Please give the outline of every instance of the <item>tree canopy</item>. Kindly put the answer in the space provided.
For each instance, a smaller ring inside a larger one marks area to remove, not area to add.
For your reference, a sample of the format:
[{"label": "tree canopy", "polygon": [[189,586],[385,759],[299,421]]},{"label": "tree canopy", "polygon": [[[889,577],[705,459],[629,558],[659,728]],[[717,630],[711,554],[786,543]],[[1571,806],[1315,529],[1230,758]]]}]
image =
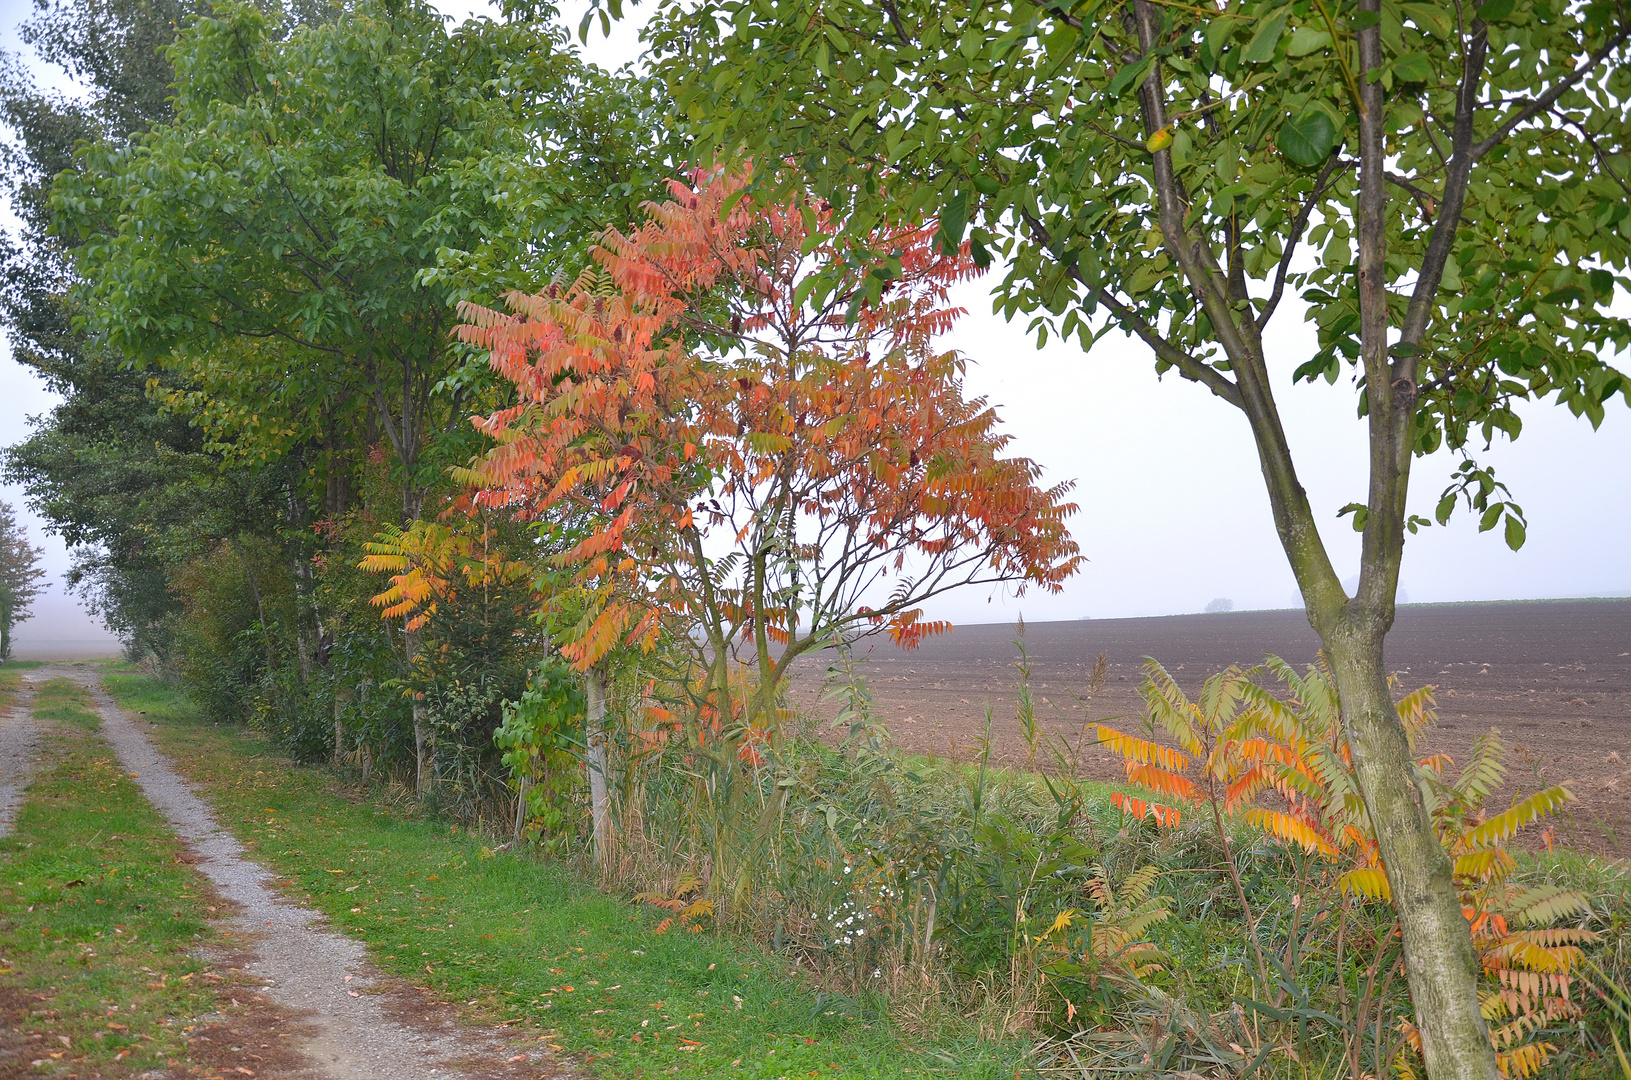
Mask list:
[{"label": "tree canopy", "polygon": [[647,207],[648,220],[627,234],[609,229],[593,252],[596,264],[570,288],[509,295],[510,315],[467,304],[460,337],[487,350],[494,369],[517,387],[518,403],[476,422],[497,443],[466,476],[485,503],[577,530],[577,540],[559,556],[595,598],[561,648],[586,668],[622,645],[654,646],[659,630],[695,646],[715,708],[731,716],[730,662],[742,648],[759,675],[748,722],[767,727],[790,663],[805,652],[883,629],[907,646],[947,627],[923,620],[923,603],[959,585],[1007,583],[1056,590],[1081,562],[1066,526],[1068,484],[1043,488],[1037,463],[1011,455],[990,404],[962,394],[963,357],[935,346],[961,313],[948,303],[949,288],[975,271],[965,254],[936,254],[930,230],[912,226],[869,238],[888,254],[892,286],[886,298],[866,300],[872,267],[856,267],[819,303],[810,302],[811,285],[840,252],[830,243],[839,223],[800,199],[766,205],[743,199],[748,173],[712,171],[670,185],[670,199]]},{"label": "tree canopy", "polygon": [[[1239,410],[1253,434],[1279,537],[1332,666],[1400,920],[1428,1075],[1491,1080],[1497,1067],[1476,998],[1476,961],[1447,860],[1415,788],[1407,737],[1391,705],[1382,644],[1392,623],[1404,535],[1432,522],[1406,514],[1412,459],[1444,445],[1466,452],[1473,437],[1518,436],[1517,401],[1550,397],[1597,425],[1611,396],[1631,393],[1611,354],[1631,343],[1631,325],[1612,310],[1631,252],[1628,162],[1631,21],[1618,3],[1505,0],[1447,7],[1388,0],[1236,0],[1223,6],[1054,0],[972,3],[746,0],[666,1],[648,34],[687,128],[712,151],[788,163],[843,214],[858,242],[880,222],[932,212],[949,247],[968,237],[977,260],[1007,265],[996,303],[1010,318],[1026,313],[1041,342],[1052,332],[1090,344],[1115,327],[1145,342],[1159,371],[1176,371]],[[1283,377],[1335,379],[1352,370],[1370,445],[1370,490],[1347,508],[1364,537],[1358,588],[1348,597],[1301,484],[1282,424]],[[1435,516],[1446,521],[1462,496],[1515,547],[1524,542],[1524,517],[1487,470],[1469,457],[1452,477]],[[1264,333],[1291,294],[1317,328],[1317,346],[1288,372],[1272,367]]]},{"label": "tree canopy", "polygon": [[26,532],[16,518],[15,512],[9,504],[0,501],[0,660],[9,659],[11,652],[11,635],[15,624],[28,619],[32,603],[41,590],[40,579],[46,575],[39,562],[44,550],[29,542]]},{"label": "tree canopy", "polygon": [[175,119],[126,146],[95,146],[83,171],[53,192],[59,227],[84,240],[76,255],[89,326],[125,355],[185,372],[189,383],[169,403],[195,418],[220,448],[263,461],[305,442],[322,442],[329,458],[354,457],[378,438],[389,443],[400,471],[407,517],[450,457],[427,452],[434,438],[460,432],[473,389],[447,333],[457,299],[536,282],[571,261],[580,236],[645,190],[650,144],[640,126],[647,109],[631,86],[581,64],[545,19],[473,20],[451,30],[429,5],[362,3],[333,22],[297,28],[285,36],[271,17],[248,5],[224,5],[186,29],[170,53],[176,76]]}]

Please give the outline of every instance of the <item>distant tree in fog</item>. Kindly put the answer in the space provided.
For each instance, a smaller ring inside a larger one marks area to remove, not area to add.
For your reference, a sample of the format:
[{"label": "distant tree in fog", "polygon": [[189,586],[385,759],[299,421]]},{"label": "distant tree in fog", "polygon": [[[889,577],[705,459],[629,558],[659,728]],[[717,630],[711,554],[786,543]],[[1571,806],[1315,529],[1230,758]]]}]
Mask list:
[{"label": "distant tree in fog", "polygon": [[1212,600],[1205,606],[1205,611],[1209,613],[1215,613],[1232,611],[1234,607],[1232,599],[1221,597]]},{"label": "distant tree in fog", "polygon": [[9,659],[11,652],[11,631],[15,624],[29,618],[31,605],[40,590],[40,580],[46,573],[38,564],[44,550],[29,543],[25,530],[18,522],[11,505],[0,500],[0,660]]}]

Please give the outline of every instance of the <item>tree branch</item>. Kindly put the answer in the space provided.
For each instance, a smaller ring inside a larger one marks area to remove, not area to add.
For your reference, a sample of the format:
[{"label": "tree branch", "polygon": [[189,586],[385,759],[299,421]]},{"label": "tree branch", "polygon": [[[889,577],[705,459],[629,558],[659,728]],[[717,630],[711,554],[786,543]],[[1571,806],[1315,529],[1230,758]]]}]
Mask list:
[{"label": "tree branch", "polygon": [[[1103,287],[1098,286],[1093,299],[1110,310],[1123,330],[1137,337],[1150,347],[1159,359],[1172,365],[1182,377],[1204,385],[1216,395],[1238,408],[1243,407],[1238,386],[1224,374],[1167,339],[1129,307]],[[1027,210],[1022,210],[1023,217],[1039,243],[1056,257],[1074,280],[1090,289],[1094,288],[1082,275],[1077,264],[1060,258],[1051,233],[1043,222]]]},{"label": "tree branch", "polygon": [[1387,172],[1385,178],[1388,182],[1412,195],[1427,221],[1431,223],[1436,216],[1438,207],[1437,202],[1431,194],[1419,188],[1405,177],[1393,172]]},{"label": "tree branch", "polygon": [[[1489,136],[1472,147],[1471,154],[1475,161],[1503,140],[1519,125],[1550,109],[1561,96],[1575,86],[1603,60],[1631,38],[1631,22],[1620,27],[1619,32],[1570,74],[1538,97],[1529,101],[1527,105],[1498,126]],[[1482,24],[1475,21],[1475,37],[1482,32]]]},{"label": "tree branch", "polygon": [[[1153,349],[1158,358],[1172,364],[1182,377],[1204,385],[1216,395],[1237,408],[1243,408],[1238,386],[1217,369],[1177,347],[1158,333],[1134,312],[1106,289],[1100,288],[1096,296],[1097,301],[1110,310],[1121,327],[1137,336]],[[1079,273],[1072,267],[1072,276],[1080,281]]]},{"label": "tree branch", "polygon": [[[1439,212],[1435,215],[1433,228],[1401,330],[1401,344],[1418,346],[1425,334],[1438,289],[1461,222],[1471,171],[1478,156],[1473,142],[1475,116],[1479,103],[1479,87],[1487,55],[1487,26],[1476,18],[1463,60],[1463,72],[1457,98],[1451,150]],[[1409,385],[1413,395],[1419,367],[1413,350],[1400,350],[1392,368],[1390,381]]]},{"label": "tree branch", "polygon": [[1273,290],[1254,324],[1260,333],[1265,329],[1282,298],[1290,264],[1313,210],[1339,165],[1343,163],[1340,157],[1331,157],[1315,182],[1314,187],[1300,209],[1293,223],[1286,246],[1279,263]]},{"label": "tree branch", "polygon": [[1566,125],[1575,129],[1591,148],[1604,173],[1618,185],[1627,195],[1631,197],[1631,185],[1613,170],[1609,158],[1594,135],[1583,125],[1559,113],[1558,118]]}]

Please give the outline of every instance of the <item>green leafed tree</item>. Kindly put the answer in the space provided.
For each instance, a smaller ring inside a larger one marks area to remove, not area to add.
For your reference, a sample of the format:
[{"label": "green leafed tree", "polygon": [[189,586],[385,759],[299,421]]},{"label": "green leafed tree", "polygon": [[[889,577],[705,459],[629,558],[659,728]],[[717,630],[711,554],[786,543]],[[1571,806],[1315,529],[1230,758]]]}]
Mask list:
[{"label": "green leafed tree", "polygon": [[[76,327],[72,248],[78,239],[53,230],[50,194],[57,176],[84,163],[77,151],[85,142],[123,145],[173,118],[170,99],[173,72],[165,49],[206,4],[199,0],[53,0],[37,3],[17,34],[37,58],[76,82],[73,96],[42,90],[17,57],[0,57],[0,120],[9,130],[11,145],[0,166],[0,178],[18,221],[16,233],[0,242],[0,313],[10,338],[13,358],[36,373],[60,400],[49,413],[36,419],[28,437],[4,451],[5,478],[25,488],[32,506],[67,544],[75,560],[65,580],[135,651],[165,653],[176,604],[166,576],[179,557],[191,556],[213,538],[242,529],[283,480],[222,471],[187,418],[162,409],[149,392],[150,372],[135,371],[106,343]],[[318,18],[322,4],[270,4],[283,26]],[[158,376],[167,391],[182,385],[180,376],[167,372]]]},{"label": "green leafed tree", "polygon": [[14,626],[29,617],[32,603],[40,591],[40,581],[46,573],[38,564],[44,550],[30,543],[25,528],[18,522],[11,504],[0,502],[0,661],[11,657],[11,637]]},{"label": "green leafed tree", "polygon": [[411,518],[448,461],[468,458],[465,417],[475,406],[480,374],[450,338],[454,302],[545,281],[586,234],[623,213],[645,190],[644,164],[654,151],[638,86],[581,64],[543,11],[501,21],[477,18],[453,29],[426,3],[363,0],[326,22],[293,29],[250,5],[224,3],[186,28],[168,54],[175,71],[173,119],[127,145],[97,144],[51,193],[59,230],[83,241],[74,251],[86,326],[122,355],[187,376],[165,402],[193,419],[213,439],[212,450],[267,461],[303,445],[323,448],[318,474],[343,475],[375,444],[388,447],[401,483],[403,519]]},{"label": "green leafed tree", "polygon": [[[1006,265],[996,302],[1009,318],[1027,315],[1038,337],[1077,337],[1085,348],[1113,329],[1146,343],[1157,367],[1205,386],[1252,431],[1278,534],[1334,673],[1348,734],[1402,924],[1408,978],[1432,1080],[1492,1080],[1497,1070],[1476,996],[1474,955],[1450,870],[1414,782],[1406,737],[1390,702],[1384,653],[1406,535],[1432,523],[1406,511],[1413,460],[1446,445],[1464,456],[1437,509],[1441,522],[1464,500],[1514,547],[1524,542],[1524,515],[1470,451],[1477,441],[1519,435],[1518,403],[1547,398],[1598,424],[1610,399],[1631,389],[1611,358],[1631,340],[1631,326],[1612,312],[1631,252],[1630,15],[1608,0],[1487,0],[1482,6],[1370,0],[1235,0],[1194,4],[1147,0],[664,0],[647,33],[682,120],[704,148],[791,165],[845,216],[857,241],[885,220],[934,213],[948,244],[969,240],[977,259]],[[1364,538],[1357,590],[1347,596],[1301,482],[1281,422],[1296,380],[1334,379],[1352,371],[1369,445],[1369,490],[1348,509]],[[1301,308],[1318,338],[1306,356],[1269,356],[1264,340],[1272,321]]]}]

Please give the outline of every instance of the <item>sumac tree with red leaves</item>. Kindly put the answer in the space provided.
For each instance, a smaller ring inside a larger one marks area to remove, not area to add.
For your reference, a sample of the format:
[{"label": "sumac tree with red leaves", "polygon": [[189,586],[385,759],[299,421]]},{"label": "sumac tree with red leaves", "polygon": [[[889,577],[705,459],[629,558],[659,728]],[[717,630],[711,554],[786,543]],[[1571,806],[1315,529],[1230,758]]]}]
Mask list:
[{"label": "sumac tree with red leaves", "polygon": [[[762,206],[743,198],[748,176],[718,172],[671,184],[671,200],[648,206],[648,221],[628,234],[608,230],[594,253],[594,265],[569,288],[508,296],[509,314],[465,305],[462,339],[489,352],[492,366],[517,387],[518,403],[476,422],[498,445],[467,474],[485,502],[583,531],[563,557],[594,599],[563,651],[585,669],[622,644],[652,644],[665,625],[698,663],[711,707],[728,728],[773,730],[777,691],[794,658],[842,639],[882,630],[907,646],[948,627],[923,619],[923,602],[955,587],[975,584],[1056,590],[1081,559],[1066,527],[1068,485],[1041,487],[1039,466],[1003,453],[1009,441],[987,401],[963,395],[963,358],[934,344],[961,313],[947,300],[951,285],[976,273],[968,257],[939,254],[931,227],[905,229],[871,239],[886,261],[846,265],[829,212],[805,200]],[[733,700],[732,665],[751,663],[755,684],[744,700]]]}]

